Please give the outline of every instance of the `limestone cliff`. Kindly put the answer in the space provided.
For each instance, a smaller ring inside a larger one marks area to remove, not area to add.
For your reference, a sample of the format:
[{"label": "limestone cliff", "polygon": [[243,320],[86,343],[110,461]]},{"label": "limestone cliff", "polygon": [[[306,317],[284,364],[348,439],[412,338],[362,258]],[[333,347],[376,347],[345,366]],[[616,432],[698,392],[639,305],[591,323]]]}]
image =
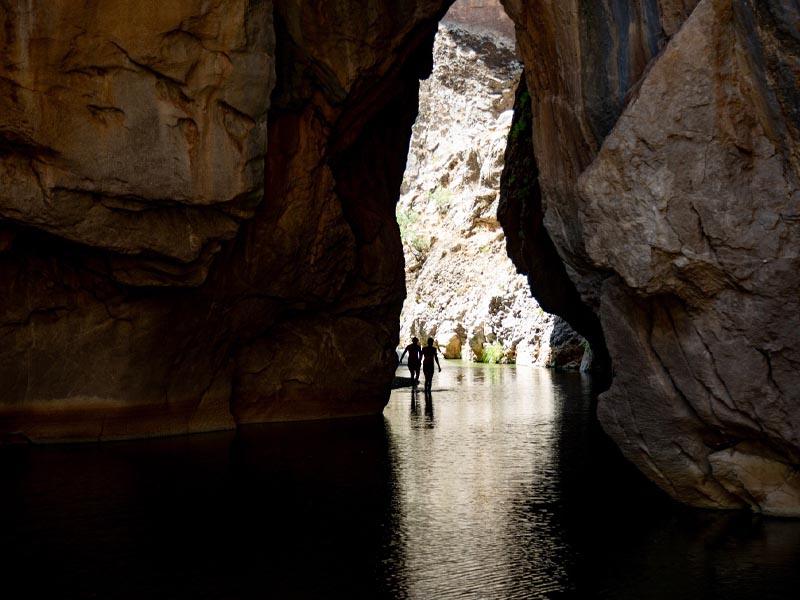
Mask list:
[{"label": "limestone cliff", "polygon": [[[424,340],[433,336],[446,358],[554,366],[580,367],[584,341],[559,318],[544,312],[532,296],[525,278],[517,274],[507,255],[505,237],[497,218],[500,176],[503,170],[506,140],[511,129],[514,97],[521,71],[514,52],[513,40],[490,28],[497,20],[496,13],[470,20],[470,12],[457,12],[458,21],[453,20],[453,9],[462,7],[459,1],[439,27],[434,48],[434,73],[421,84],[419,114],[415,123],[397,213],[404,245],[407,297],[401,316],[401,340],[404,346],[412,335]],[[560,344],[550,344],[558,337]]]}]

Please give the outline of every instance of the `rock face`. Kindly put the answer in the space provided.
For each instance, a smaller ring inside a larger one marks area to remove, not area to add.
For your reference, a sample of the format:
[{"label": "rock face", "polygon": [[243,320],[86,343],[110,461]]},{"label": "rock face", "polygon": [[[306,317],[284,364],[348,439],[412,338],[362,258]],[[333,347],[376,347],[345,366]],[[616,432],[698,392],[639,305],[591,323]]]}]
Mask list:
[{"label": "rock face", "polygon": [[[402,246],[394,215],[418,96],[418,80],[429,73],[434,32],[449,3],[443,0],[380,2],[269,0],[50,2],[0,1],[0,332],[0,432],[38,439],[104,439],[210,430],[253,421],[377,413],[388,397],[404,289]],[[631,460],[674,497],[698,506],[751,508],[772,514],[800,515],[800,356],[798,352],[798,265],[800,13],[795,3],[766,0],[504,0],[515,27],[529,95],[531,145],[511,144],[502,216],[509,249],[545,308],[559,313],[587,338],[601,362],[607,346],[615,380],[598,405],[601,422]]]},{"label": "rock face", "polygon": [[[800,414],[798,398],[798,198],[798,79],[800,60],[800,14],[786,3],[713,0],[697,2],[509,2],[505,5],[516,22],[532,100],[533,144],[544,212],[543,222],[581,299],[599,315],[615,372],[612,388],[599,401],[599,419],[627,456],[672,496],[700,507],[750,507],[774,515],[800,515]],[[529,232],[524,229],[512,243],[522,246]],[[531,225],[519,211],[514,218]]]},{"label": "rock face", "polygon": [[388,397],[403,289],[402,251],[393,213],[417,102],[418,80],[429,72],[432,39],[443,10],[440,2],[402,2],[363,13],[342,1],[318,9],[292,1],[225,0],[162,3],[118,1],[88,4],[3,2],[0,22],[0,280],[4,294],[0,310],[3,343],[0,347],[0,430],[39,439],[108,439],[229,428],[241,422],[379,413]]},{"label": "rock face", "polygon": [[443,22],[478,33],[488,34],[494,37],[500,36],[513,42],[515,35],[515,29],[513,21],[508,17],[500,0],[455,0],[445,16]]},{"label": "rock face", "polygon": [[[559,316],[556,329],[551,337],[551,347],[561,349],[553,357],[555,366],[570,365],[577,362],[582,370],[593,370],[605,375],[611,367],[599,318],[582,300],[544,225],[543,200],[532,142],[531,100],[525,79],[521,79],[517,91],[513,121],[507,140],[497,213],[498,219],[507,235],[507,250],[520,272],[526,275],[531,289],[542,307]],[[580,350],[584,345],[584,339],[575,330],[583,334],[593,350],[586,349],[585,361],[580,355]]]},{"label": "rock face", "polygon": [[457,3],[440,24],[434,47],[434,71],[421,85],[419,114],[414,126],[401,195],[397,209],[405,253],[407,298],[401,316],[401,346],[414,335],[423,340],[433,336],[446,358],[461,358],[477,361],[580,367],[584,340],[557,317],[544,312],[532,297],[525,278],[518,275],[506,254],[505,236],[496,218],[500,176],[503,170],[505,147],[512,120],[514,95],[522,68],[514,57],[513,41],[487,27],[497,18],[494,12],[485,20],[483,10],[472,23],[469,12],[458,12],[459,24],[451,24]]},{"label": "rock face", "polygon": [[[580,211],[589,255],[595,263],[616,273],[603,286],[600,311],[612,353],[625,365],[601,405],[601,418],[617,440],[630,439],[634,431],[653,457],[646,461],[626,443],[620,444],[661,485],[698,504],[722,506],[747,502],[775,514],[795,514],[800,496],[800,386],[799,307],[800,190],[798,140],[799,18],[795,12],[794,32],[773,29],[776,7],[703,1],[666,48],[592,165],[580,178]],[[620,314],[638,326],[617,327]]]},{"label": "rock face", "polygon": [[0,170],[0,216],[5,221],[28,226],[78,244],[107,251],[109,275],[120,283],[142,286],[202,283],[221,242],[235,236],[239,219],[248,215],[262,196],[269,93],[274,83],[274,43],[268,4],[238,1],[207,3],[186,0],[165,6],[160,3],[109,2],[101,9],[77,10],[69,1],[31,8],[24,2],[3,2],[0,139],[3,149]]}]

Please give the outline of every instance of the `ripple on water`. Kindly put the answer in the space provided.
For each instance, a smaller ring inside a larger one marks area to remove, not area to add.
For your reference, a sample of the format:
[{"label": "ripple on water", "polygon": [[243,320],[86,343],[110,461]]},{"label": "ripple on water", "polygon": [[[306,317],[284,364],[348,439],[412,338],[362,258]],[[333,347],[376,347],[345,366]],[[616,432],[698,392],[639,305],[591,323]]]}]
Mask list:
[{"label": "ripple on water", "polygon": [[[390,458],[395,480],[393,551],[403,558],[393,563],[392,588],[396,597],[421,598],[687,598],[792,598],[800,579],[800,523],[751,520],[751,515],[711,514],[675,506],[622,459],[593,420],[593,380],[582,374],[559,374],[544,369],[471,364],[448,360],[442,373],[437,373],[431,398],[410,389],[395,390],[385,412],[388,425]],[[770,537],[770,556],[763,556],[764,536]]]},{"label": "ripple on water", "polygon": [[642,600],[708,598],[773,600],[797,597],[800,581],[800,522],[765,519],[745,513],[713,513],[677,508],[625,463],[592,420],[592,379],[576,374],[558,374],[543,369],[445,362],[436,378],[431,402],[407,389],[394,391],[384,417],[244,427],[238,432],[134,442],[0,449],[0,579],[3,590],[24,589],[27,597],[129,599],[341,598],[484,599],[565,597]]},{"label": "ripple on water", "polygon": [[547,372],[529,368],[518,378],[516,368],[449,363],[437,379],[430,399],[420,391],[396,390],[385,412],[390,428],[391,448],[396,451],[395,472],[399,493],[397,525],[406,544],[403,549],[406,590],[411,598],[463,597],[536,598],[567,587],[564,565],[570,551],[563,543],[550,508],[559,501],[555,437],[558,433],[551,380]]}]

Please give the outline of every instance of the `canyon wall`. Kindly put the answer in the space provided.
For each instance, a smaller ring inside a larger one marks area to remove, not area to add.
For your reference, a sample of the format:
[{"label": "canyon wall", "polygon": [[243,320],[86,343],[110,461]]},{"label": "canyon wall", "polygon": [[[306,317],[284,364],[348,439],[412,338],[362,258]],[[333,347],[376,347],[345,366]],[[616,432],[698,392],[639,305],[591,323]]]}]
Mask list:
[{"label": "canyon wall", "polygon": [[535,198],[510,204],[509,249],[521,265],[526,266],[525,246],[537,243],[538,220],[527,218],[541,204],[544,230],[564,262],[569,281],[551,274],[563,289],[573,284],[584,304],[600,317],[614,372],[612,388],[600,398],[598,412],[602,424],[626,456],[672,496],[700,507],[746,507],[776,515],[800,515],[800,420],[798,332],[798,125],[800,61],[800,15],[796,6],[774,1],[706,0],[699,2],[524,2],[508,0],[504,3],[516,24],[531,97],[533,156],[539,174]]},{"label": "canyon wall", "polygon": [[156,2],[1,2],[0,7],[0,286],[4,291],[0,312],[0,382],[0,431],[6,436],[34,439],[108,439],[212,430],[247,422],[379,413],[388,399],[404,287],[402,252],[394,211],[417,102],[419,79],[431,71],[430,47],[443,10],[441,2],[370,3],[367,11],[343,1],[312,7],[307,2],[247,0]]},{"label": "canyon wall", "polygon": [[[202,431],[256,421],[379,413],[388,397],[404,289],[402,246],[395,215],[421,78],[430,73],[433,36],[449,2],[432,0],[302,2],[298,0],[58,1],[45,3],[3,0],[0,4],[0,332],[0,431],[5,439],[105,439]],[[528,92],[518,94],[518,114],[533,143],[510,144],[500,213],[509,249],[542,305],[570,321],[614,371],[613,387],[599,400],[599,418],[626,456],[674,497],[697,506],[748,507],[772,514],[800,515],[800,357],[798,349],[798,263],[800,15],[795,3],[770,0],[504,0],[514,24]]]}]

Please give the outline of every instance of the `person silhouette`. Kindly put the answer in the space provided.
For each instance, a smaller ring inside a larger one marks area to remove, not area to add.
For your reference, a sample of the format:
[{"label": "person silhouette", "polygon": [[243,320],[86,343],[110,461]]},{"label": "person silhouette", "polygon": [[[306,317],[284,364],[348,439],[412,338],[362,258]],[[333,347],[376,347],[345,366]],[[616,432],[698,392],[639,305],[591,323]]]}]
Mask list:
[{"label": "person silhouette", "polygon": [[416,336],[412,338],[412,343],[405,348],[400,358],[401,363],[403,358],[408,352],[408,368],[410,372],[411,378],[414,384],[419,383],[421,360],[421,353],[422,349]]},{"label": "person silhouette", "polygon": [[433,346],[434,342],[433,338],[428,338],[426,347],[422,348],[421,352],[423,357],[423,362],[422,367],[425,378],[425,391],[429,393],[431,391],[434,372],[434,361],[440,373],[441,371],[441,367],[438,358],[438,350]]}]

